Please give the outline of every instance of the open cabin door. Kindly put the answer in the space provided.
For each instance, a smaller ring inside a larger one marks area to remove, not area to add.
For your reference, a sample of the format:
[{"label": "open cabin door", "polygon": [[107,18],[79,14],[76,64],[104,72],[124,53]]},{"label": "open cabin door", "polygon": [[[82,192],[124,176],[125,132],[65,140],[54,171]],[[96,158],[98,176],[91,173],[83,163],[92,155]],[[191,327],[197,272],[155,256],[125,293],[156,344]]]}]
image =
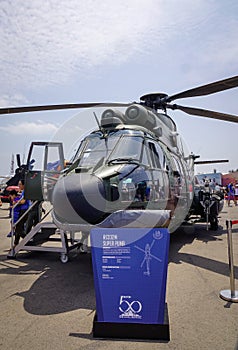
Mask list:
[{"label": "open cabin door", "polygon": [[63,147],[62,143],[56,142],[32,142],[30,148],[27,161],[27,169],[25,177],[25,198],[32,200],[37,200],[41,201],[44,200],[51,201],[52,192],[55,184],[56,183],[61,171],[64,169],[64,160]]}]

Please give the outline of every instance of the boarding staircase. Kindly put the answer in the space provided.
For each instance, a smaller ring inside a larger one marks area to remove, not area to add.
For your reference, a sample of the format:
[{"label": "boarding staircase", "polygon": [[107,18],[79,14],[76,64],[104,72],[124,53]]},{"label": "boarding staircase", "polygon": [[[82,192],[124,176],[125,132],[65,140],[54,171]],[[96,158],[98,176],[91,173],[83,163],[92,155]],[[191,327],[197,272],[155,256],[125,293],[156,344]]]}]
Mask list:
[{"label": "boarding staircase", "polygon": [[[12,224],[11,231],[11,248],[8,255],[8,258],[16,258],[18,253],[21,251],[39,251],[59,253],[61,262],[64,263],[68,262],[69,256],[68,256],[70,251],[77,248],[81,252],[85,252],[84,238],[82,235],[81,239],[75,239],[75,233],[71,232],[64,231],[58,228],[53,222],[44,220],[50,213],[51,209],[44,214],[39,223],[35,225],[27,235],[14,247],[14,229],[17,223],[19,223],[29,212],[36,205],[37,201],[35,201],[16,223]],[[14,208],[17,204],[13,208]]]}]

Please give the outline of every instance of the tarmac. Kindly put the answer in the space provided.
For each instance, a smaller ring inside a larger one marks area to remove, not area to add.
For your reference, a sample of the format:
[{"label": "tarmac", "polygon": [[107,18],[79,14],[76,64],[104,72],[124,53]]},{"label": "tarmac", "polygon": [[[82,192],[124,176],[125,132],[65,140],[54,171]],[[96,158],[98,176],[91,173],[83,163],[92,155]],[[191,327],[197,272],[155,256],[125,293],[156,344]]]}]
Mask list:
[{"label": "tarmac", "polygon": [[[20,252],[16,259],[8,259],[7,255],[10,247],[10,239],[6,237],[10,227],[6,203],[0,210],[0,327],[0,349],[7,350],[43,350],[71,350],[109,349],[150,350],[168,349],[195,350],[199,349],[238,350],[238,303],[222,300],[219,294],[221,290],[230,289],[230,272],[228,260],[228,249],[226,220],[238,220],[238,207],[225,205],[220,215],[218,231],[208,231],[205,223],[196,223],[193,229],[185,230],[181,229],[171,235],[167,284],[166,302],[168,307],[170,340],[110,339],[101,339],[93,337],[92,329],[96,306],[91,258],[91,254],[79,254],[74,251],[70,252],[70,261],[65,264],[61,263],[59,254],[50,252]],[[238,288],[238,225],[233,225],[232,233],[235,281],[236,291]]]}]

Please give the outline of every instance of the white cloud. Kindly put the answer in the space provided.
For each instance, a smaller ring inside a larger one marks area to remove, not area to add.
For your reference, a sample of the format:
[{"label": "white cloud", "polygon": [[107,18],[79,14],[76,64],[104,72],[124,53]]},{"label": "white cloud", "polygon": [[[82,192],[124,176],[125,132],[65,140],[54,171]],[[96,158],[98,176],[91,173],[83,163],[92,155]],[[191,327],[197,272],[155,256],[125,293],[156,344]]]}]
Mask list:
[{"label": "white cloud", "polygon": [[152,27],[155,18],[151,17],[149,9],[154,1],[150,0],[146,2],[132,0],[129,5],[122,2],[114,3],[108,0],[102,3],[97,1],[80,1],[72,0],[65,2],[36,0],[31,2],[13,1],[1,2],[1,20],[0,33],[2,49],[1,54],[1,62],[4,67],[3,78],[11,77],[17,83],[22,82],[30,85],[35,84],[63,82],[76,70],[84,71],[94,66],[107,62],[119,63],[127,60],[127,58],[135,53],[139,43],[144,41],[150,23]]},{"label": "white cloud", "polygon": [[27,104],[29,103],[28,99],[23,95],[19,93],[17,94],[4,94],[0,96],[0,107],[11,106],[18,106],[22,104],[26,105]]},{"label": "white cloud", "polygon": [[[171,0],[166,1],[150,0],[110,1],[86,0],[48,1],[34,0],[30,2],[24,2],[20,0],[0,1],[1,72],[1,80],[11,89],[22,86],[28,88],[52,84],[63,84],[78,71],[85,76],[94,68],[109,65],[118,65],[124,63],[138,55],[146,55],[156,48],[156,55],[165,55],[164,49],[170,40],[177,40],[181,48],[183,53],[191,34],[199,33],[205,27],[209,26],[209,18],[219,15],[213,1],[198,0],[191,5],[190,0],[181,1],[178,9],[177,1]],[[230,38],[224,30],[221,42],[228,42],[222,52],[226,56],[225,51],[230,51]],[[198,45],[197,57],[204,57],[204,52],[199,52],[201,37],[198,41],[193,43]],[[214,55],[218,54],[217,47],[214,51]],[[234,29],[238,21],[234,20]]]},{"label": "white cloud", "polygon": [[41,121],[36,121],[38,122],[23,122],[19,123],[9,124],[6,126],[0,126],[0,131],[6,132],[6,133],[19,136],[23,135],[26,136],[30,136],[34,137],[43,135],[46,136],[52,135],[54,133],[58,130],[57,126],[51,123],[45,123]]},{"label": "white cloud", "polygon": [[[59,103],[90,100],[132,100],[141,93],[160,90],[174,93],[195,86],[238,74],[238,56],[238,2],[234,0],[221,1],[209,0],[128,0],[115,1],[111,0],[33,0],[29,1],[15,0],[0,0],[0,106],[11,106]],[[33,139],[45,139],[50,140],[53,134],[59,139],[69,135],[65,145],[69,148],[82,133],[80,127],[89,130],[88,118],[79,118],[79,130],[75,121],[70,125],[69,134],[65,125],[57,130],[57,124],[69,117],[69,112],[64,113],[52,112],[48,119],[46,115],[38,114],[46,123],[40,121],[29,123],[31,115],[25,114],[20,118],[8,115],[1,118],[2,142],[4,146],[1,157],[7,149],[19,151],[23,143]],[[188,105],[229,112],[236,115],[236,92],[228,91],[226,100],[212,95],[206,100],[186,101]],[[188,137],[193,138],[194,132],[190,125],[195,123],[195,117],[192,124],[185,122],[180,125],[180,132],[188,126]],[[201,126],[205,128],[206,122],[204,118]],[[214,96],[214,106],[210,105]],[[48,124],[48,120],[56,122]],[[15,121],[10,124],[6,125],[9,121]]]}]

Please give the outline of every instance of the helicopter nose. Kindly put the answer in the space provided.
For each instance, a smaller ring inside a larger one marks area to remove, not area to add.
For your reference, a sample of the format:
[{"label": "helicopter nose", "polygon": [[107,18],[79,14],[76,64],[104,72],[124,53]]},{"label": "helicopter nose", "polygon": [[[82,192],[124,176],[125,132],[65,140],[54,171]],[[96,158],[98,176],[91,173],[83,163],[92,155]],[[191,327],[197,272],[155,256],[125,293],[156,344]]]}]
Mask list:
[{"label": "helicopter nose", "polygon": [[74,224],[85,222],[92,224],[95,224],[101,221],[105,211],[106,201],[106,195],[103,180],[92,174],[70,174],[58,180],[53,191],[52,201],[54,213],[59,220],[63,222],[76,223]]}]

